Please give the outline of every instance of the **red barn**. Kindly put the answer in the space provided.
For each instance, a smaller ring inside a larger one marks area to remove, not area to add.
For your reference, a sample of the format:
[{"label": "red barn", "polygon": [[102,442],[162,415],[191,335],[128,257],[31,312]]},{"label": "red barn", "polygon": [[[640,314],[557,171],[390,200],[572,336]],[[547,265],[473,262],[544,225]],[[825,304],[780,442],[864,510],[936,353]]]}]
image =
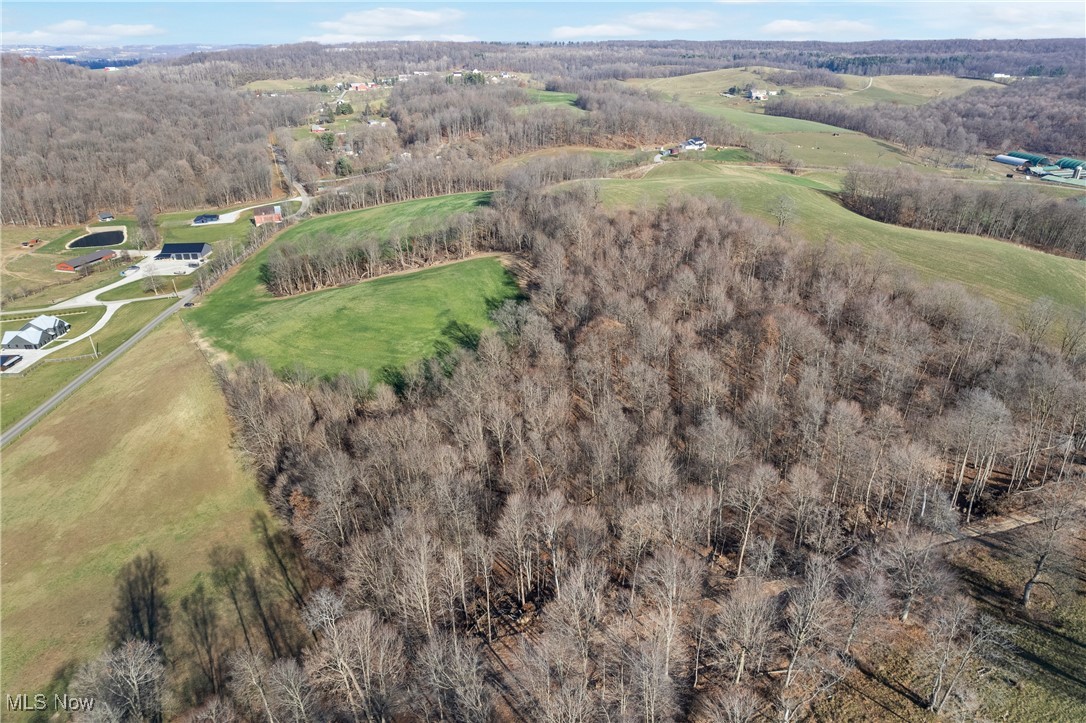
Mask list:
[{"label": "red barn", "polygon": [[115,251],[109,250],[100,250],[88,254],[67,260],[56,265],[56,271],[75,272],[105,260],[113,258],[117,255]]},{"label": "red barn", "polygon": [[274,206],[265,206],[257,208],[254,212],[253,223],[258,226],[268,223],[277,223],[282,221],[282,213],[281,206],[276,205]]}]

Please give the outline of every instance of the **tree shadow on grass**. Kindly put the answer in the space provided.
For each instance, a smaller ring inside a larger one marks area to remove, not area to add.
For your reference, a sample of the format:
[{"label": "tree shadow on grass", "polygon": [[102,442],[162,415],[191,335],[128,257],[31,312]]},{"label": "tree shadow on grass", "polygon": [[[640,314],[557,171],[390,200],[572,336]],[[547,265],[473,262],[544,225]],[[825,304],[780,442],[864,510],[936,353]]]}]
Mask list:
[{"label": "tree shadow on grass", "polygon": [[[57,668],[54,672],[49,683],[41,690],[32,692],[46,694],[48,703],[45,710],[40,710],[31,711],[27,720],[31,723],[48,723],[55,720],[56,712],[53,708],[54,695],[64,696],[67,691],[72,680],[80,666],[80,662],[74,659],[70,659]],[[34,699],[31,695],[31,705]]]},{"label": "tree shadow on grass", "polygon": [[[441,335],[453,345],[473,351],[477,350],[481,336],[481,330],[455,320],[450,320],[442,330]],[[446,348],[438,351],[438,356],[443,356],[452,351],[448,344],[443,344]]]}]

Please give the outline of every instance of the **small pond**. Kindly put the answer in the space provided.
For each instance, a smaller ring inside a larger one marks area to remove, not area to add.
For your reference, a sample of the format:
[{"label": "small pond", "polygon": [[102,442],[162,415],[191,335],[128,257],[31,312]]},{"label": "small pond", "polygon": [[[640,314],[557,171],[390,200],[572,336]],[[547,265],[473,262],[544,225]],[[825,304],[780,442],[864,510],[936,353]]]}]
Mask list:
[{"label": "small pond", "polygon": [[110,230],[96,232],[77,238],[68,244],[68,248],[84,248],[114,246],[123,243],[125,239],[125,235],[123,230]]}]

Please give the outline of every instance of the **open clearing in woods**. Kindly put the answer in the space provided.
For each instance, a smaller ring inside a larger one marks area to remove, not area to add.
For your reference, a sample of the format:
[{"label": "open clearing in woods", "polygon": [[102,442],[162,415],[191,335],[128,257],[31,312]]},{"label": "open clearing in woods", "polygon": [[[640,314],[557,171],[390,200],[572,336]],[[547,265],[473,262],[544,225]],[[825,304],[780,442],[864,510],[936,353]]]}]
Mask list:
[{"label": "open clearing in woods", "polygon": [[441,348],[470,341],[470,337],[490,325],[489,311],[501,302],[520,294],[516,282],[496,257],[467,260],[411,273],[377,278],[349,286],[276,299],[267,294],[259,277],[259,257],[252,259],[232,279],[186,315],[215,346],[243,360],[264,359],[274,370],[300,364],[322,375],[364,368],[372,374],[400,369],[405,365],[431,356]]},{"label": "open clearing in woods", "polygon": [[487,192],[469,192],[386,204],[369,208],[319,216],[296,225],[286,230],[272,242],[272,247],[288,244],[333,243],[352,243],[367,238],[387,239],[395,234],[403,235],[426,232],[438,229],[459,213],[469,213],[489,203],[491,194]]},{"label": "open clearing in woods", "polygon": [[[172,317],[5,450],[0,465],[2,483],[3,613],[2,687],[8,691],[43,691],[60,668],[73,661],[95,655],[104,647],[118,570],[135,555],[154,549],[167,565],[171,602],[191,589],[196,573],[207,570],[207,554],[218,542],[256,548],[249,520],[265,506],[250,474],[243,469],[229,445],[231,434],[222,396],[205,361],[176,317]],[[155,301],[132,306],[156,306]]]},{"label": "open clearing in woods", "polygon": [[742,210],[770,221],[773,200],[783,194],[792,198],[796,205],[795,219],[789,225],[806,238],[817,243],[831,237],[842,244],[855,244],[872,251],[886,251],[926,279],[957,282],[1012,311],[1023,309],[1039,297],[1048,296],[1067,309],[1086,310],[1086,262],[1058,256],[985,237],[911,229],[877,222],[848,211],[836,201],[829,177],[814,174],[809,178],[763,168],[750,168],[698,162],[677,162],[658,165],[640,179],[605,179],[598,182],[604,202],[616,206],[633,206],[649,202],[661,202],[677,192],[708,195],[735,200]]}]

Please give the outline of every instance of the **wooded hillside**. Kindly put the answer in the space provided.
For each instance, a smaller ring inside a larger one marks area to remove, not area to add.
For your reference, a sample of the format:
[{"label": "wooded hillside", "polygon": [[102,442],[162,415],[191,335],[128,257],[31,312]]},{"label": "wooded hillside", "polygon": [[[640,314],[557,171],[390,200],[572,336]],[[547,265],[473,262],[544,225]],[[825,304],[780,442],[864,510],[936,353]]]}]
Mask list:
[{"label": "wooded hillside", "polygon": [[328,583],[307,600],[304,616],[316,640],[302,657],[296,696],[262,673],[240,678],[229,699],[214,702],[257,717],[585,720],[614,718],[748,721],[766,715],[794,721],[822,703],[852,668],[904,653],[914,660],[912,693],[920,707],[984,716],[983,703],[967,691],[1004,643],[1000,625],[976,617],[937,546],[963,522],[998,514],[1009,492],[1041,488],[1042,517],[1076,509],[1086,422],[1080,340],[1070,328],[1063,357],[1039,344],[1050,323],[1038,307],[1013,330],[993,307],[949,286],[923,290],[893,265],[849,249],[807,246],[743,217],[728,204],[684,197],[659,210],[605,215],[585,189],[551,194],[506,192],[490,214],[494,246],[529,260],[531,304],[506,304],[493,314],[500,329],[368,392],[354,380],[279,380],[259,363],[223,373],[222,382],[244,448],[265,481],[270,499]]}]

